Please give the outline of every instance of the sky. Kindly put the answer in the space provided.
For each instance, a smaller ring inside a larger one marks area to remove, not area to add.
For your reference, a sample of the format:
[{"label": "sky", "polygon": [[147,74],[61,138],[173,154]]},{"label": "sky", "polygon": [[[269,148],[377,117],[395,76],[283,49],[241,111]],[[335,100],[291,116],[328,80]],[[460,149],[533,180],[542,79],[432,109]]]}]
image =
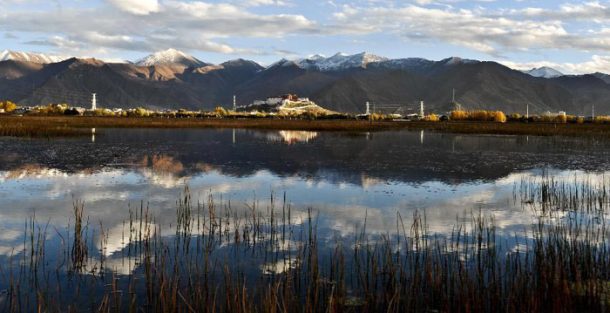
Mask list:
[{"label": "sky", "polygon": [[610,1],[530,0],[402,0],[319,0],[107,0],[0,0],[0,50],[40,52],[62,56],[95,57],[106,61],[137,60],[153,52],[173,48],[191,54],[205,62],[218,63],[237,58],[252,59],[266,66],[282,58],[293,59],[319,54],[330,56],[338,52],[353,54],[367,52],[391,58],[421,57],[436,60],[454,56],[471,59],[496,61],[517,69],[550,66],[568,74],[603,72],[610,73]]}]

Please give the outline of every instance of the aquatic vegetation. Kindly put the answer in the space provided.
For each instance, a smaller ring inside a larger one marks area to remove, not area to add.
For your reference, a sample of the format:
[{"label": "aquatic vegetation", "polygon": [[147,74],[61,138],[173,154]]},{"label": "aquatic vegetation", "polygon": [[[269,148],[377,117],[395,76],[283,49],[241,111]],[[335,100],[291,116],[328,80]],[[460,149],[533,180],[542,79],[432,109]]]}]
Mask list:
[{"label": "aquatic vegetation", "polygon": [[0,136],[23,137],[64,137],[75,136],[90,135],[91,133],[90,129],[75,128],[58,123],[49,124],[41,123],[33,123],[30,121],[23,121],[13,120],[9,121],[9,118],[0,118]]},{"label": "aquatic vegetation", "polygon": [[610,233],[606,225],[609,205],[607,181],[577,177],[573,181],[544,174],[538,177],[525,179],[514,187],[514,199],[523,204],[525,214],[533,214],[532,227],[510,234],[500,234],[495,217],[476,211],[457,220],[451,234],[436,234],[429,231],[425,212],[416,212],[408,219],[396,213],[395,228],[379,234],[368,233],[366,214],[362,226],[347,234],[322,239],[318,231],[318,214],[315,209],[297,210],[291,206],[284,196],[281,200],[272,194],[268,205],[261,208],[256,200],[238,207],[209,195],[206,200],[194,203],[187,187],[176,203],[173,231],[162,229],[145,204],[130,209],[121,229],[110,230],[88,224],[84,203],[75,202],[72,228],[55,230],[62,243],[55,252],[46,245],[53,231],[32,217],[26,225],[23,248],[0,265],[0,286],[7,289],[5,301],[0,302],[0,310],[8,312],[75,312],[85,310],[95,312],[427,312],[605,312],[610,304],[610,264],[608,240]]}]

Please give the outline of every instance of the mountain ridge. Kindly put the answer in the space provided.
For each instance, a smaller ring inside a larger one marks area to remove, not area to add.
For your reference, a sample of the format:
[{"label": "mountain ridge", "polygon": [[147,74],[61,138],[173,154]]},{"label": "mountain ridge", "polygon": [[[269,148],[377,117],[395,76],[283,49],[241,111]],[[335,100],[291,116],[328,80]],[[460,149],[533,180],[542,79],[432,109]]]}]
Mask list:
[{"label": "mountain ridge", "polygon": [[534,77],[543,78],[555,78],[563,76],[565,76],[563,73],[550,67],[544,66],[543,67],[535,68],[524,72]]},{"label": "mountain ridge", "polygon": [[23,52],[8,50],[0,51],[0,62],[3,61],[13,60],[14,61],[29,62],[33,63],[42,64],[56,63],[62,61],[66,59],[58,56],[50,55],[39,53],[27,52]]},{"label": "mountain ridge", "polygon": [[571,114],[585,114],[593,104],[601,115],[606,109],[610,114],[610,105],[605,101],[610,95],[610,76],[600,73],[589,75],[572,75],[541,79],[495,62],[471,60],[454,57],[433,61],[421,58],[388,59],[365,53],[352,55],[336,54],[330,57],[316,56],[298,60],[282,60],[265,67],[251,60],[235,59],[216,65],[198,60],[193,61],[188,54],[172,52],[168,57],[155,58],[154,62],[140,65],[132,63],[107,63],[100,60],[71,58],[58,63],[42,64],[9,60],[0,62],[0,100],[9,99],[24,105],[33,105],[64,102],[77,106],[88,106],[93,92],[98,93],[98,106],[127,108],[141,106],[156,108],[212,109],[217,106],[231,107],[235,94],[239,106],[283,94],[294,93],[311,99],[322,106],[334,111],[362,113],[366,101],[374,103],[379,110],[390,105],[414,108],[424,99],[428,110],[442,113],[452,109],[452,90],[456,89],[456,100],[467,109],[500,109],[508,113],[523,112],[527,103],[531,112],[565,111]]}]

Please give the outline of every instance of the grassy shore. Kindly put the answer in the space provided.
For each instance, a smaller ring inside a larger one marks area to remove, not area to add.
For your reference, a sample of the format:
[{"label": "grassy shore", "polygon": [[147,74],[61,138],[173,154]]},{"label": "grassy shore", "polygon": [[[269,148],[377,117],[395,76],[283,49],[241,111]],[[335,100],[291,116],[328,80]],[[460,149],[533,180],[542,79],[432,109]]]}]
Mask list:
[{"label": "grassy shore", "polygon": [[100,117],[43,116],[0,116],[0,136],[33,137],[48,137],[84,135],[90,133],[84,128],[240,128],[278,130],[329,131],[374,131],[408,129],[413,130],[425,130],[454,133],[478,134],[519,135],[552,136],[554,135],[573,136],[610,137],[610,124],[582,124],[538,123],[510,122],[506,123],[466,121],[460,122],[433,122],[419,121],[415,122],[397,121],[334,120],[278,119],[265,118],[237,119],[226,118],[222,119],[212,118],[172,118]]}]

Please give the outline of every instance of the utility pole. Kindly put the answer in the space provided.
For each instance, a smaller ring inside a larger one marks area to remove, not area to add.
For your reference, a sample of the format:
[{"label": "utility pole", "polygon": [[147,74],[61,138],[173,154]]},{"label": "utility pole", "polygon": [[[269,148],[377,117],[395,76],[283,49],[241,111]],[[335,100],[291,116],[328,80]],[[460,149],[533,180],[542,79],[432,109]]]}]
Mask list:
[{"label": "utility pole", "polygon": [[91,110],[94,111],[97,109],[97,106],[96,93],[92,93]]}]

